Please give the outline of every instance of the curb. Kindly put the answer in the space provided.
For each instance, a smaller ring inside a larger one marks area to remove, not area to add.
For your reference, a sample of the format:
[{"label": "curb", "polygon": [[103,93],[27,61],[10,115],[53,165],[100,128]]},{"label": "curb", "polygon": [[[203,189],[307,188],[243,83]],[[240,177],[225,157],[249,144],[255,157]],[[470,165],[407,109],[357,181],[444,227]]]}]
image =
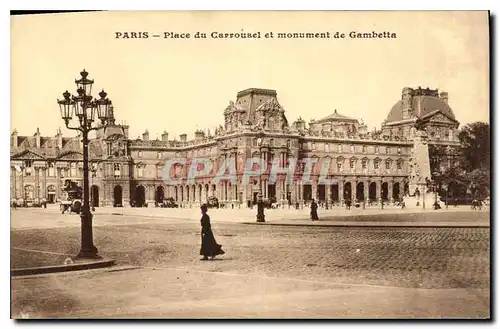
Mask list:
[{"label": "curb", "polygon": [[41,274],[50,273],[56,273],[63,272],[84,270],[95,269],[101,268],[108,267],[115,265],[115,261],[111,259],[104,259],[90,262],[63,265],[51,266],[35,267],[31,268],[11,269],[11,276],[21,276]]},{"label": "curb", "polygon": [[490,229],[490,225],[470,225],[472,224],[464,225],[458,225],[456,224],[452,225],[432,224],[418,225],[414,224],[404,225],[405,224],[389,225],[379,224],[373,225],[367,224],[349,223],[315,224],[305,224],[293,223],[287,224],[283,223],[263,222],[265,223],[253,222],[244,222],[241,224],[251,225],[274,226],[280,226],[303,227],[319,227],[323,228],[328,227],[348,227],[371,228],[486,228]]}]

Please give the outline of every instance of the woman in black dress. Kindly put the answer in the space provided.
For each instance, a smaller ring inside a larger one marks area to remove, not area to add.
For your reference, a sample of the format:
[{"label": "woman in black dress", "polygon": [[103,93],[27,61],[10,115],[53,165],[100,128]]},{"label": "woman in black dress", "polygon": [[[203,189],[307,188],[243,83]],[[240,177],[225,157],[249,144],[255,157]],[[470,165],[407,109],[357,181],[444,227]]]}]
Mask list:
[{"label": "woman in black dress", "polygon": [[314,199],[313,199],[311,203],[311,208],[310,215],[311,213],[311,218],[314,222],[314,220],[319,220],[318,213],[317,215],[317,210],[318,206]]},{"label": "woman in black dress", "polygon": [[201,255],[205,257],[201,260],[207,260],[209,256],[213,260],[216,255],[221,255],[225,253],[221,248],[222,246],[217,243],[211,229],[210,218],[207,214],[207,205],[205,204],[201,206],[202,217],[200,222],[202,227],[201,234],[202,240],[200,252],[200,256]]}]

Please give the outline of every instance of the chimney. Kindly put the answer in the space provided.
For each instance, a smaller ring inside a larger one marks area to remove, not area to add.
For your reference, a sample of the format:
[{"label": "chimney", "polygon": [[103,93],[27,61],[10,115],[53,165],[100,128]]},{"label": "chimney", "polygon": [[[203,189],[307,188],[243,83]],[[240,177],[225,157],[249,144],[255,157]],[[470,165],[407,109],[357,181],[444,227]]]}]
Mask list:
[{"label": "chimney", "polygon": [[186,143],[187,141],[187,134],[181,134],[180,136],[180,140],[182,143]]},{"label": "chimney", "polygon": [[149,141],[149,133],[147,129],[142,135],[143,138],[141,138],[145,141]]},{"label": "chimney", "polygon": [[37,130],[34,136],[35,136],[35,142],[36,142],[35,146],[36,148],[40,148],[41,146],[41,138],[39,128],[37,128]]},{"label": "chimney", "polygon": [[448,93],[446,92],[442,92],[438,95],[440,96],[438,97],[446,103],[448,103]]},{"label": "chimney", "polygon": [[198,141],[203,140],[205,136],[205,133],[201,130],[196,130],[195,133],[195,140]]},{"label": "chimney", "polygon": [[127,125],[122,125],[123,131],[125,138],[129,139],[127,138],[129,138],[129,126]]},{"label": "chimney", "polygon": [[164,131],[161,136],[162,141],[167,142],[168,140],[168,132]]},{"label": "chimney", "polygon": [[18,146],[18,133],[16,129],[14,129],[11,135],[11,147],[13,148],[17,148]]},{"label": "chimney", "polygon": [[59,127],[56,135],[57,139],[57,143],[56,146],[60,149],[62,149],[62,133],[60,129]]}]

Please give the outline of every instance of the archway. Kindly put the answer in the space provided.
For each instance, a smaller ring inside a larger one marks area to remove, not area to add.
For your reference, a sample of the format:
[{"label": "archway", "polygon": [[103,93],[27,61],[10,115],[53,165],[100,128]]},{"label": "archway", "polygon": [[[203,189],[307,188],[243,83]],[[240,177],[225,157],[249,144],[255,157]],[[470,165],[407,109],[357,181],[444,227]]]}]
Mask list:
[{"label": "archway", "polygon": [[377,191],[377,187],[375,182],[371,182],[369,185],[369,200],[376,200]]},{"label": "archway", "polygon": [[188,186],[190,185],[186,186],[186,201],[189,202],[190,200],[190,186]]},{"label": "archway", "polygon": [[399,182],[395,182],[393,185],[393,193],[392,198],[396,200],[400,199],[400,186]]},{"label": "archway", "polygon": [[155,200],[157,204],[162,204],[164,200],[164,191],[163,186],[159,186],[156,188],[155,195]]},{"label": "archway", "polygon": [[99,207],[99,187],[95,185],[92,185],[90,192],[91,192],[91,206],[94,207]]},{"label": "archway", "polygon": [[310,185],[304,185],[303,188],[303,200],[306,201],[310,201],[312,197],[312,186]]},{"label": "archway", "polygon": [[356,199],[362,202],[365,198],[364,191],[364,184],[363,182],[359,182],[356,187]]},{"label": "archway", "polygon": [[174,189],[175,201],[178,201],[178,187],[176,186],[174,186]]},{"label": "archway", "polygon": [[50,203],[55,203],[56,189],[57,188],[53,185],[49,185],[47,188],[47,202]]},{"label": "archway", "polygon": [[402,194],[406,195],[409,195],[409,183],[405,182],[404,185],[404,193]]},{"label": "archway", "polygon": [[113,206],[115,207],[119,206],[118,207],[122,206],[122,188],[120,185],[116,185],[114,188],[113,195]]},{"label": "archway", "polygon": [[321,184],[319,185],[318,186],[318,201],[320,201],[324,202],[326,199],[326,189],[325,185]]},{"label": "archway", "polygon": [[339,187],[336,183],[336,185],[331,185],[331,200],[334,202],[338,202],[339,200]]},{"label": "archway", "polygon": [[145,190],[144,186],[141,185],[137,185],[134,191],[134,202],[136,207],[143,207],[145,203]]},{"label": "archway", "polygon": [[346,182],[344,185],[344,200],[352,200],[352,189],[351,184],[350,182]]},{"label": "archway", "polygon": [[381,186],[381,196],[382,200],[387,200],[388,198],[388,184],[387,182],[383,182]]}]

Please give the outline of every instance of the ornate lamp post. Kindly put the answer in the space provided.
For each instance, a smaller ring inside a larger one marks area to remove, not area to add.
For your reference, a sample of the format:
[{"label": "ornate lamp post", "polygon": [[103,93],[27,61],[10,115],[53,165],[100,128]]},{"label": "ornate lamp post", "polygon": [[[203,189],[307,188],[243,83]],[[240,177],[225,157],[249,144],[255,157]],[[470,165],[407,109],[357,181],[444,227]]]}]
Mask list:
[{"label": "ornate lamp post", "polygon": [[[106,125],[110,117],[109,109],[112,102],[107,98],[107,94],[104,90],[99,93],[100,99],[92,99],[91,91],[94,81],[87,78],[88,74],[84,69],[80,74],[81,78],[75,81],[77,88],[77,96],[72,96],[68,91],[64,91],[62,100],[57,99],[60,109],[61,117],[64,121],[67,128],[72,130],[76,130],[82,132],[83,152],[83,204],[81,214],[81,249],[77,257],[80,258],[98,258],[98,251],[93,243],[92,220],[92,215],[90,211],[89,198],[89,158],[88,147],[89,143],[88,136],[89,132],[101,128],[100,126],[92,126],[95,120],[96,113],[102,124]],[[73,118],[73,113],[78,121],[77,126],[68,125]]]},{"label": "ornate lamp post", "polygon": [[[257,222],[265,222],[264,207],[262,191],[262,177],[261,179],[262,173],[259,177],[259,192],[257,198]],[[258,143],[260,152],[260,156],[262,156],[262,138],[259,137],[257,141]]]}]

